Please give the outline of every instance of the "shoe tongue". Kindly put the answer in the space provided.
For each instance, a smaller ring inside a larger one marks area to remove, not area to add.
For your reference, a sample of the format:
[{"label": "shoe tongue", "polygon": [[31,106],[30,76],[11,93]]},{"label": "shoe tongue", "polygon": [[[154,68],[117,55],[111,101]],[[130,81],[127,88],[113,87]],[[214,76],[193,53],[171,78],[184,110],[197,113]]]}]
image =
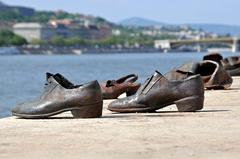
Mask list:
[{"label": "shoe tongue", "polygon": [[143,85],[141,90],[140,88],[138,92],[141,92],[145,94],[146,93],[152,88],[155,83],[161,79],[165,80],[163,81],[168,81],[160,72],[156,71],[155,72],[151,77],[152,78],[149,78]]},{"label": "shoe tongue", "polygon": [[48,83],[53,83],[58,84],[65,88],[70,89],[70,88],[74,88],[74,84],[73,84],[62,75],[58,73],[56,74],[52,74],[47,72],[46,75],[46,79]]},{"label": "shoe tongue", "polygon": [[56,79],[55,81],[54,74],[47,72],[46,75],[46,84],[53,83],[59,84],[59,83]]},{"label": "shoe tongue", "polygon": [[53,76],[53,77],[59,84],[65,88],[70,89],[70,88],[74,88],[74,84],[72,83],[68,80],[62,75],[58,73]]},{"label": "shoe tongue", "polygon": [[160,78],[164,77],[160,72],[156,70],[152,77],[152,81],[154,81]]},{"label": "shoe tongue", "polygon": [[46,80],[47,82],[49,78],[53,76],[53,74],[48,72],[46,74]]},{"label": "shoe tongue", "polygon": [[129,75],[122,77],[116,80],[116,83],[120,83],[127,82],[134,83],[138,78],[138,76],[134,74],[129,74]]},{"label": "shoe tongue", "polygon": [[46,83],[46,85],[52,83],[59,84],[61,83],[57,82],[59,81],[54,78],[54,75],[50,76],[47,76]]}]

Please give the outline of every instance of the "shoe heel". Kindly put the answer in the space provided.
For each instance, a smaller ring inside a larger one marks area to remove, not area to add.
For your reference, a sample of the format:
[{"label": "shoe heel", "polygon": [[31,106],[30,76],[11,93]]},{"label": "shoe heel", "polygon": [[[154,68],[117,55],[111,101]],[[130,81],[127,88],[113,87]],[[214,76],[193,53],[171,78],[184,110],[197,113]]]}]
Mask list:
[{"label": "shoe heel", "polygon": [[200,110],[203,108],[204,98],[205,97],[197,96],[194,96],[190,97],[184,98],[175,102],[176,105],[179,112],[191,112],[195,111]]},{"label": "shoe heel", "polygon": [[85,106],[75,110],[72,110],[71,112],[74,118],[98,118],[102,116],[103,102],[102,102],[100,103],[99,103],[92,105]]}]

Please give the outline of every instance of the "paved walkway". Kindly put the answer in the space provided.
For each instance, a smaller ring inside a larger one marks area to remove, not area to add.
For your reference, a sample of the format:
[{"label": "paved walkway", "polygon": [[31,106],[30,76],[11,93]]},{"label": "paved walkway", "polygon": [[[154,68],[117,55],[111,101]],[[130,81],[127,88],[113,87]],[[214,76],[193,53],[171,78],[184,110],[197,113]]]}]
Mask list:
[{"label": "paved walkway", "polygon": [[73,119],[69,112],[51,119],[39,120],[31,120],[17,119],[13,117],[0,119],[0,159],[32,159],[36,158],[47,159],[66,159],[70,158],[97,159],[108,159],[113,158],[117,159],[130,158],[143,159],[158,158],[169,159],[167,158],[186,159],[205,159],[240,158],[240,78],[235,78],[234,83],[231,90],[220,91],[206,91],[205,96],[205,106],[203,110],[195,113],[180,113],[175,111],[176,109],[174,105],[162,110],[157,113],[137,114],[115,114],[106,110],[107,105],[110,101],[104,101],[104,108],[103,117],[98,119]]}]

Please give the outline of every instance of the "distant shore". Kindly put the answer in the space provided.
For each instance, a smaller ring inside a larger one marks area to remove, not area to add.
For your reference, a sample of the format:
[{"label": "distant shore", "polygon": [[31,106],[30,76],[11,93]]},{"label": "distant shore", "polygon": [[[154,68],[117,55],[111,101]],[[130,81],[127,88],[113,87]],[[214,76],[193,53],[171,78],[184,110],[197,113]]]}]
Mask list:
[{"label": "distant shore", "polygon": [[[157,49],[153,47],[135,48],[97,48],[83,47],[79,47],[59,46],[46,46],[42,47],[38,46],[30,46],[32,47],[26,46],[22,46],[20,47],[0,47],[0,55],[62,55],[72,55],[91,54],[99,54],[103,53],[107,54],[122,53],[164,53],[164,50]],[[195,50],[173,50],[169,52],[195,52]]]},{"label": "distant shore", "polygon": [[30,48],[23,47],[19,48],[19,49],[22,54],[44,54],[48,55],[71,54],[79,55],[83,54],[87,54],[106,53],[137,53],[135,52],[141,53],[145,53],[149,52],[151,53],[155,52],[159,52],[161,51],[154,48],[89,48],[71,47],[64,47],[66,46],[60,47],[53,47],[49,46],[51,47]]},{"label": "distant shore", "polygon": [[64,46],[60,47],[56,46],[49,46],[45,47],[0,47],[0,55],[16,55],[20,54],[25,55],[58,55],[65,54],[74,55],[89,54],[108,53],[148,53],[163,52],[160,50],[158,50],[154,48],[90,48],[72,47],[68,47]]},{"label": "distant shore", "polygon": [[[8,46],[6,47],[0,47],[0,55],[71,55],[92,54],[105,54],[126,53],[166,53],[166,51],[152,47],[132,48],[99,48],[85,47],[55,46],[30,46],[32,47],[26,46],[17,47],[13,46]],[[227,48],[209,48],[211,49],[206,49],[200,51],[202,52],[231,52],[231,49]],[[181,53],[188,52],[197,52],[197,50],[191,49],[177,49],[175,50],[170,50],[167,52],[183,52]]]}]

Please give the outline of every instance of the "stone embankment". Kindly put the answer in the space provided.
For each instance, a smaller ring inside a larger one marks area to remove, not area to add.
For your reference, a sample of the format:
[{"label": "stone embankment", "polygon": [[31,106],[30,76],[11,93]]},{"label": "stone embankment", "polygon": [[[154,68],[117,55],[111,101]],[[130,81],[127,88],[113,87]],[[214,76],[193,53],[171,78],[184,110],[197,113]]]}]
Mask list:
[{"label": "stone embankment", "polygon": [[157,113],[152,113],[120,114],[109,112],[106,108],[110,101],[104,101],[104,110],[102,118],[94,119],[73,119],[70,113],[67,113],[47,119],[31,120],[19,119],[12,117],[0,119],[0,159],[31,159],[40,158],[57,159],[62,158],[66,159],[70,158],[77,159],[81,158],[86,159],[110,159],[135,158],[142,159],[151,158],[177,159],[181,158],[188,159],[217,159],[230,158],[234,159],[239,158],[240,154],[240,78],[234,78],[234,82],[232,88],[228,90],[205,91],[205,105],[204,109],[198,112],[190,113],[178,113],[174,105],[158,111]]}]

